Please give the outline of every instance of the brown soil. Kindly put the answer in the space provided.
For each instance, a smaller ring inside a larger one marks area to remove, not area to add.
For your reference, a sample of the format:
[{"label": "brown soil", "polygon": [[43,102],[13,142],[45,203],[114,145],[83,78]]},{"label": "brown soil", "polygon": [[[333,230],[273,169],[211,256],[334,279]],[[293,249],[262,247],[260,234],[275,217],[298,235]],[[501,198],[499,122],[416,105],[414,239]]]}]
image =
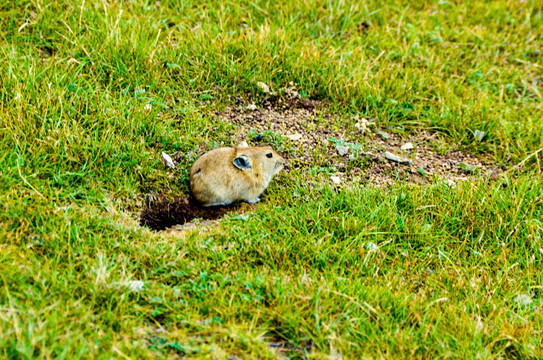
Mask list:
[{"label": "brown soil", "polygon": [[[262,134],[269,130],[283,139],[283,154],[290,168],[299,168],[307,170],[323,168],[331,175],[338,176],[343,181],[349,181],[355,178],[372,184],[388,184],[399,180],[415,182],[424,182],[436,176],[452,183],[468,179],[476,175],[488,175],[495,177],[502,171],[485,156],[475,156],[448,143],[448,152],[439,154],[434,145],[439,142],[436,132],[416,130],[407,132],[397,128],[378,127],[376,119],[362,119],[354,116],[350,122],[338,121],[339,116],[326,111],[326,105],[316,101],[301,98],[292,90],[285,98],[279,99],[275,96],[271,96],[264,100],[262,106],[256,108],[245,102],[216,113],[221,120],[235,124],[238,128],[236,140],[248,142],[251,147],[261,145],[259,136],[247,138],[249,132]],[[410,160],[410,164],[401,164],[388,160],[383,156],[386,151]],[[335,148],[337,144],[350,146],[348,155],[340,156]],[[400,150],[401,146],[410,141],[414,147],[410,150]],[[301,139],[288,139],[297,134]]]},{"label": "brown soil", "polygon": [[[377,127],[377,119],[365,119],[354,117],[349,122],[339,121],[339,115],[328,112],[326,104],[313,100],[301,98],[293,86],[283,90],[284,95],[268,94],[258,108],[248,99],[232,98],[233,106],[215,114],[221,120],[237,126],[236,142],[247,141],[251,147],[266,144],[261,135],[248,138],[248,132],[263,134],[270,131],[278,136],[288,168],[320,172],[339,177],[342,184],[355,180],[378,185],[389,184],[399,181],[424,182],[436,177],[444,179],[453,187],[455,182],[465,180],[477,175],[496,177],[503,171],[484,156],[476,156],[448,145],[449,152],[438,154],[434,145],[439,142],[438,135],[431,131],[414,130],[409,133],[396,128]],[[241,204],[203,208],[192,198],[181,197],[173,200],[154,200],[141,214],[141,224],[156,230],[186,230],[198,224],[203,226],[216,224],[215,220],[230,212],[241,212],[252,207]],[[410,164],[399,164],[383,157],[386,151],[410,160]],[[340,157],[336,148],[337,144],[349,147],[349,153]],[[401,146],[409,141],[413,144],[413,149],[402,151]],[[210,149],[202,145],[195,155],[200,156]],[[172,154],[177,161],[182,154]],[[192,222],[201,218],[202,222]]]}]

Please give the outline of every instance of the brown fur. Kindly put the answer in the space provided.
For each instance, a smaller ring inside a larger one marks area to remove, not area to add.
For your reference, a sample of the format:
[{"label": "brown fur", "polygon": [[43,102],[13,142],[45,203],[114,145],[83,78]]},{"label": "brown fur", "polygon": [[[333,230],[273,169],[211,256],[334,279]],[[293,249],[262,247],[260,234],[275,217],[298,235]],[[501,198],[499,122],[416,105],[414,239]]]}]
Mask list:
[{"label": "brown fur", "polygon": [[[222,205],[230,204],[236,201],[245,201],[251,203],[258,203],[260,194],[264,191],[275,174],[279,173],[283,167],[285,160],[270,147],[251,147],[219,148],[206,153],[192,165],[190,177],[191,190],[194,197],[205,206]],[[234,164],[234,158],[243,157],[251,168],[242,169]],[[266,154],[272,153],[272,157],[268,158]]]}]

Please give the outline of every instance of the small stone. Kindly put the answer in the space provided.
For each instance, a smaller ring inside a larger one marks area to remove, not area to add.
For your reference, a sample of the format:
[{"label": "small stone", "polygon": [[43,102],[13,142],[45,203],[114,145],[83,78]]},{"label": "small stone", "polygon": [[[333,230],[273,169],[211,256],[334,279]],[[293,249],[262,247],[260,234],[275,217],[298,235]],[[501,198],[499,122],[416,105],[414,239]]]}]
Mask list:
[{"label": "small stone", "polygon": [[533,301],[530,295],[526,294],[519,294],[519,295],[515,297],[514,302],[518,304],[519,305],[525,306],[530,305]]},{"label": "small stone", "polygon": [[267,94],[270,93],[270,89],[269,89],[268,85],[264,84],[266,83],[261,82],[257,82],[257,85],[262,91],[263,92]]},{"label": "small stone", "polygon": [[368,242],[366,245],[366,249],[367,249],[371,252],[377,251],[379,250],[379,246],[376,244],[372,242]]},{"label": "small stone", "polygon": [[338,185],[342,182],[341,181],[340,177],[336,176],[331,176],[330,178],[332,182],[336,185]]},{"label": "small stone", "polygon": [[238,145],[238,147],[248,147],[248,143],[245,141],[241,141]]},{"label": "small stone", "polygon": [[399,163],[410,163],[410,160],[403,158],[386,151],[384,154],[384,157],[389,160]]},{"label": "small stone", "polygon": [[251,104],[247,106],[247,110],[252,111],[253,111],[257,110],[257,106],[255,104]]},{"label": "small stone", "polygon": [[348,154],[349,150],[349,147],[341,145],[336,145],[335,148],[337,152],[340,156],[344,156]]},{"label": "small stone", "polygon": [[162,152],[162,157],[164,160],[167,166],[173,169],[175,169],[175,165],[172,158],[166,153],[164,152]]},{"label": "small stone", "polygon": [[127,282],[127,285],[130,290],[134,292],[139,292],[143,290],[144,288],[144,282],[140,280],[132,280]]},{"label": "small stone", "polygon": [[303,136],[301,134],[297,133],[296,134],[286,135],[287,138],[292,141],[297,141],[301,140]]},{"label": "small stone", "polygon": [[481,317],[477,315],[476,316],[476,328],[479,332],[480,331],[484,329],[484,325]]},{"label": "small stone", "polygon": [[406,143],[401,146],[401,150],[405,151],[406,150],[410,150],[414,148],[413,144],[410,142],[408,142]]},{"label": "small stone", "polygon": [[479,142],[481,142],[485,134],[485,132],[484,131],[476,130],[475,130],[473,134],[474,136],[478,141]]},{"label": "small stone", "polygon": [[363,133],[365,133],[368,129],[369,125],[374,125],[367,120],[368,119],[362,118],[355,124],[355,128]]}]

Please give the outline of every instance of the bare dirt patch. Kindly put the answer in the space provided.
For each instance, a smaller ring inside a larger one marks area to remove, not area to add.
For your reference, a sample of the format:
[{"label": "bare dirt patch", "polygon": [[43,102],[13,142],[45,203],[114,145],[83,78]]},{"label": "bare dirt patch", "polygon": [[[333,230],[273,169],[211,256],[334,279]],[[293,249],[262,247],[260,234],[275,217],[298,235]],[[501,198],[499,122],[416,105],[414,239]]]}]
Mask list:
[{"label": "bare dirt patch", "polygon": [[176,230],[184,230],[195,227],[194,219],[203,219],[202,226],[217,224],[212,221],[218,219],[230,212],[239,212],[242,208],[244,204],[240,203],[227,206],[202,207],[194,198],[180,197],[171,200],[162,199],[154,202],[141,212],[140,221],[141,225],[145,226],[158,231],[169,229]]},{"label": "bare dirt patch", "polygon": [[[268,95],[259,106],[247,99],[233,99],[234,105],[214,114],[221,120],[237,126],[236,142],[246,141],[252,146],[268,144],[279,150],[287,161],[288,168],[301,170],[310,175],[324,173],[333,185],[346,184],[356,179],[366,183],[380,185],[402,181],[421,183],[428,181],[437,176],[451,184],[477,176],[497,177],[502,171],[501,167],[494,164],[486,157],[459,150],[438,153],[434,145],[439,142],[438,135],[432,131],[420,130],[406,131],[391,127],[378,127],[376,119],[353,116],[347,119],[342,115],[330,113],[325,103],[300,97],[294,89],[287,89],[284,96]],[[140,223],[154,230],[184,231],[196,227],[206,227],[217,224],[216,220],[230,212],[242,212],[248,209],[247,204],[203,208],[192,198],[181,197],[171,200],[154,200],[141,213]],[[210,149],[202,145],[195,155],[200,156]],[[176,160],[184,154],[173,154]]]},{"label": "bare dirt patch", "polygon": [[[354,178],[373,184],[386,184],[398,181],[425,182],[437,175],[450,183],[469,179],[474,176],[485,175],[496,177],[501,171],[500,167],[492,163],[487,157],[457,150],[440,153],[434,148],[439,138],[435,132],[423,130],[406,130],[390,127],[378,127],[376,119],[353,116],[346,120],[339,115],[328,112],[326,105],[317,101],[300,98],[295,92],[290,92],[286,98],[268,97],[259,108],[250,102],[240,103],[215,114],[222,120],[235,124],[238,128],[236,141],[248,141],[251,146],[257,146],[262,142],[279,147],[291,168],[299,168],[312,172],[324,172],[339,181],[348,181]],[[384,155],[388,152],[404,161],[400,163],[389,159]]]}]

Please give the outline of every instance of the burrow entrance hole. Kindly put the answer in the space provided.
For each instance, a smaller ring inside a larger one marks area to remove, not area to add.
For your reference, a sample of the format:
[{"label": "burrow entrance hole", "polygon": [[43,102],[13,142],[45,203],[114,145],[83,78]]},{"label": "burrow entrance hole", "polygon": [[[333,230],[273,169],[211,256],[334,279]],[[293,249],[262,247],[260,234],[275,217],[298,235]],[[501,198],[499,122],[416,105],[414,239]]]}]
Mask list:
[{"label": "burrow entrance hole", "polygon": [[158,231],[162,231],[177,225],[183,225],[190,222],[195,219],[211,220],[215,220],[230,212],[239,211],[243,203],[238,203],[226,206],[222,206],[202,207],[196,200],[191,197],[179,197],[172,200],[163,200],[155,201],[141,212],[140,223],[142,225]]}]

